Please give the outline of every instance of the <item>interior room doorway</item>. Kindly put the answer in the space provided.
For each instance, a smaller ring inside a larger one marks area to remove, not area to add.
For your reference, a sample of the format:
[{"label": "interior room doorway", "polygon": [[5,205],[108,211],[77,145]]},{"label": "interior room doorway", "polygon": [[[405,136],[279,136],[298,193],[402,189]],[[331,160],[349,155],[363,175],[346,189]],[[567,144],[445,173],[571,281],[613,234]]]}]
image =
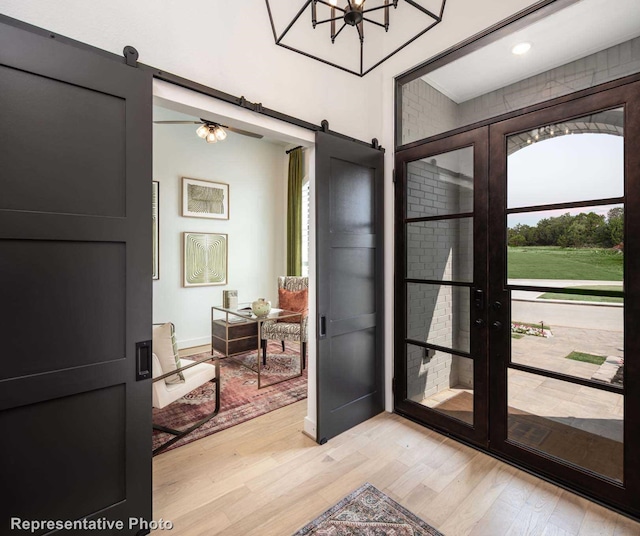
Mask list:
[{"label": "interior room doorway", "polygon": [[[301,129],[230,106],[203,95],[156,80],[154,86],[154,179],[159,183],[160,195],[159,278],[154,283],[154,322],[175,322],[177,340],[181,356],[190,359],[210,353],[214,335],[213,324],[225,321],[212,307],[223,305],[223,290],[235,289],[239,301],[246,305],[263,295],[278,307],[278,277],[287,274],[286,243],[288,149],[302,146],[307,224],[303,245],[306,275],[315,276],[314,270],[309,275],[309,256],[312,237],[308,223],[313,179],[313,135]],[[251,367],[250,351],[243,347],[241,353],[234,347],[231,351],[234,356],[233,363],[221,360],[221,372],[223,376],[221,418],[216,417],[182,440],[178,445],[301,399],[314,397],[315,389],[307,396],[310,370],[315,363],[315,349],[308,350],[308,365],[303,376],[284,382],[277,387],[257,390],[257,374],[240,365],[241,357]],[[182,236],[187,232],[220,233],[226,238],[226,278],[224,284],[187,287]],[[184,214],[184,181],[205,185],[223,185],[228,202],[225,215],[217,219]],[[268,348],[281,367],[273,373],[276,380],[287,377],[286,368],[290,361],[292,370],[301,360],[298,344],[287,343],[285,351],[275,342]],[[223,126],[228,136],[213,145],[197,136],[198,122],[202,118]],[[204,403],[213,405],[213,393],[204,394],[185,404],[177,404],[187,409],[187,422],[197,421]],[[170,406],[159,411],[156,419],[169,427],[184,428]],[[249,386],[255,387],[255,404],[235,407],[242,400],[251,400],[251,393],[235,393]],[[154,447],[167,437],[156,431],[154,437]],[[243,337],[241,343],[256,343],[256,338]],[[309,418],[309,436],[313,431],[314,415]],[[199,389],[207,392],[207,384]],[[261,379],[265,383],[264,370]]]}]

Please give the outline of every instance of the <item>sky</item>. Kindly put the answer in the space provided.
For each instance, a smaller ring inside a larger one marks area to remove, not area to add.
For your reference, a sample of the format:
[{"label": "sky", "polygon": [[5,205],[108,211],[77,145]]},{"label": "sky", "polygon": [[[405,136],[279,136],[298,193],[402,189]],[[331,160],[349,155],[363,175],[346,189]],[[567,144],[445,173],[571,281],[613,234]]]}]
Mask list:
[{"label": "sky", "polygon": [[[535,143],[520,150],[508,157],[508,183],[507,188],[508,208],[618,197],[624,196],[624,139],[619,136],[600,134],[571,134]],[[554,217],[569,212],[574,215],[581,212],[594,212],[605,215],[613,205],[599,207],[517,214],[510,215],[508,219],[509,228],[518,223],[534,225],[542,218]]]}]

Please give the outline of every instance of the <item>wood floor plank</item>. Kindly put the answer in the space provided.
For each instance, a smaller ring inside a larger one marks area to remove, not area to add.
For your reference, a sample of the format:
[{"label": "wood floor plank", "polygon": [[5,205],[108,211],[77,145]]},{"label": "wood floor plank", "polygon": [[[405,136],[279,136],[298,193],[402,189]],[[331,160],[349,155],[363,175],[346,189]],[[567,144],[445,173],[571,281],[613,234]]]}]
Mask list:
[{"label": "wood floor plank", "polygon": [[576,535],[580,532],[580,527],[585,516],[589,502],[585,499],[567,491],[563,491],[555,509],[549,519],[549,524],[559,528],[566,532],[567,534]]},{"label": "wood floor plank", "polygon": [[174,522],[174,533],[183,536],[288,536],[367,481],[448,536],[523,536],[534,535],[627,536],[640,534],[640,524],[572,494],[477,451],[393,414],[382,414],[319,446],[301,432],[306,409],[306,400],[291,405],[165,453],[154,458],[154,519],[163,518]]},{"label": "wood floor plank", "polygon": [[516,473],[517,469],[500,463],[495,465],[491,470],[457,507],[454,515],[448,517],[442,524],[442,532],[446,533],[465,535],[469,534],[474,527],[490,508]]},{"label": "wood floor plank", "polygon": [[614,536],[618,515],[614,512],[594,503],[587,504],[587,510],[579,530],[581,534],[596,534],[599,536]]},{"label": "wood floor plank", "polygon": [[555,509],[562,493],[561,489],[545,481],[538,480],[538,484],[531,493],[525,504],[518,513],[506,534],[508,536],[537,536],[541,535],[545,528],[551,515]]}]

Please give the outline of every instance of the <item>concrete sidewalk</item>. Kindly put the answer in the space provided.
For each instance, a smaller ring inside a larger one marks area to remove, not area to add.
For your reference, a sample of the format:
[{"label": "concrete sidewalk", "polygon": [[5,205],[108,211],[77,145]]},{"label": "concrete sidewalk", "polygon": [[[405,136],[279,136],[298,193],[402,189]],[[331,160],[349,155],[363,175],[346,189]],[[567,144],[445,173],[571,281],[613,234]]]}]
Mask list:
[{"label": "concrete sidewalk", "polygon": [[[516,322],[537,323],[543,322],[555,326],[560,326],[622,332],[623,328],[624,306],[620,304],[601,302],[584,302],[564,300],[540,300],[536,299],[543,293],[513,290],[511,294],[512,298],[512,320]],[[593,285],[620,286],[623,282],[607,281],[561,280],[508,280],[511,285],[560,287]]]}]

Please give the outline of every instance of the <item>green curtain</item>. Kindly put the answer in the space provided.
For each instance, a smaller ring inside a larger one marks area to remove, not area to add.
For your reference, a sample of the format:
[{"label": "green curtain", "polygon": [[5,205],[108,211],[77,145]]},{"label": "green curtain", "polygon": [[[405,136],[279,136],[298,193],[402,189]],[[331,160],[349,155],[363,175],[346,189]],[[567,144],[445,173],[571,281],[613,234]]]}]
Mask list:
[{"label": "green curtain", "polygon": [[302,148],[298,148],[289,153],[288,186],[287,219],[287,275],[294,276],[300,276],[302,268],[302,193],[303,171],[303,157]]}]

